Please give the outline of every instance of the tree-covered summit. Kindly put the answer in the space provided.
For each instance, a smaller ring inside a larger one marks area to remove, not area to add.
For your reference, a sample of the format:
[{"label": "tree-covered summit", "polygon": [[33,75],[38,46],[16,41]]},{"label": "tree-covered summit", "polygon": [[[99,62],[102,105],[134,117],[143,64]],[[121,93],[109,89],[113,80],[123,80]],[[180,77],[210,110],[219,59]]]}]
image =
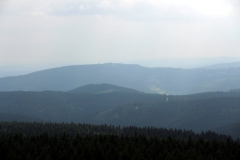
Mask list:
[{"label": "tree-covered summit", "polygon": [[139,91],[125,87],[118,86],[116,85],[108,84],[102,83],[104,84],[90,84],[82,86],[79,87],[69,91],[67,92],[73,93],[90,94],[95,94],[106,93],[117,92],[134,93],[139,93]]}]

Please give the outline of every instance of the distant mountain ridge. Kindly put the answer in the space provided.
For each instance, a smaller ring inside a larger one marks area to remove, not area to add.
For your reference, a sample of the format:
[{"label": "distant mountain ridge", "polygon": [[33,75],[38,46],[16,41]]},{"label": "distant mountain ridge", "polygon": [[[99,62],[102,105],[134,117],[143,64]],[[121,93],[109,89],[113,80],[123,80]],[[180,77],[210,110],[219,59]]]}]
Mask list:
[{"label": "distant mountain ridge", "polygon": [[117,92],[134,93],[139,93],[139,91],[132,89],[109,84],[88,84],[90,85],[81,86],[75,89],[74,89],[67,92],[74,93],[80,93],[85,94],[83,93],[92,94],[109,93],[113,92]]},{"label": "distant mountain ridge", "polygon": [[239,68],[240,66],[240,62],[233,62],[229,63],[222,63],[206,66],[202,68],[209,69],[224,69],[235,68]]},{"label": "distant mountain ridge", "polygon": [[240,68],[232,68],[224,70],[220,69],[213,69],[215,70],[201,68],[195,69],[158,68],[148,68],[137,65],[115,64],[110,63],[108,64],[82,65],[74,66],[69,66],[50,69],[35,72],[30,74],[19,76],[0,78],[0,91],[42,91],[46,90],[59,91],[68,91],[78,87],[90,84],[100,84],[105,83],[134,89],[141,92],[167,94],[188,94],[204,92],[227,91],[233,89],[240,88]]}]

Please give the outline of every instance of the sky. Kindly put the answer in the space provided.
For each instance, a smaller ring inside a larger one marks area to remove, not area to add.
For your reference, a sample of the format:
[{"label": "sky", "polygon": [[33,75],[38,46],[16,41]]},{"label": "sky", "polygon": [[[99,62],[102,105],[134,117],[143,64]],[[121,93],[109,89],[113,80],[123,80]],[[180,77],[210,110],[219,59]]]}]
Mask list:
[{"label": "sky", "polygon": [[169,58],[210,57],[225,56],[232,57],[240,57],[240,0],[136,0],[33,0],[0,0],[0,66],[16,65],[55,64],[86,64],[116,62],[120,63],[158,59]]}]

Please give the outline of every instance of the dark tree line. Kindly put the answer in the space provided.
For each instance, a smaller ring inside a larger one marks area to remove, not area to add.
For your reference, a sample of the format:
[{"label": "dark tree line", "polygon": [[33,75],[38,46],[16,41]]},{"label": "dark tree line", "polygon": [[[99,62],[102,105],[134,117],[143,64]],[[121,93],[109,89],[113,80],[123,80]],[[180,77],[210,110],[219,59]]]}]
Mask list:
[{"label": "dark tree line", "polygon": [[85,136],[77,135],[73,137],[67,134],[50,136],[47,134],[42,134],[35,136],[34,135],[25,137],[21,134],[14,135],[4,135],[0,136],[0,159],[15,159],[24,160],[43,159],[54,160],[56,159],[61,160],[71,159],[69,160],[82,159],[95,159],[99,160],[104,159],[110,160],[117,159],[125,159],[123,160],[134,159],[138,160],[145,159],[169,159],[184,160],[188,159],[205,160],[240,160],[240,143],[229,139],[225,142],[215,140],[209,141],[205,141],[201,138],[193,140],[190,135],[187,141],[176,139],[170,137],[161,139],[156,137],[147,138],[147,136],[135,134],[135,136],[119,136],[112,134],[89,135]]},{"label": "dark tree line", "polygon": [[137,134],[146,136],[148,138],[152,137],[163,138],[168,138],[169,136],[175,139],[179,139],[187,141],[190,135],[194,140],[201,138],[206,141],[207,140],[214,140],[226,142],[228,139],[233,140],[230,136],[220,134],[210,131],[203,132],[199,133],[196,133],[190,130],[175,129],[171,129],[151,127],[144,127],[128,126],[120,127],[122,126],[103,125],[85,124],[77,123],[79,124],[73,123],[56,123],[22,122],[0,122],[0,135],[11,135],[20,134],[25,137],[43,135],[41,134],[46,134],[50,136],[55,136],[53,135],[61,136],[65,134],[70,135],[68,136],[74,137],[77,135],[86,136],[90,136],[104,134],[102,135],[109,134],[117,135],[118,137],[123,136],[134,136],[137,132]]},{"label": "dark tree line", "polygon": [[46,159],[50,160],[73,159],[122,159],[126,160],[131,159],[135,159],[139,160],[144,159],[174,159],[181,160],[190,159],[203,160],[208,159],[210,160],[215,159],[219,160],[223,159],[238,160],[240,159],[240,141],[238,140],[234,141],[230,136],[222,135],[209,131],[198,134],[191,131],[150,127],[145,127],[139,128],[134,126],[124,127],[116,126],[83,124],[67,123],[48,123],[12,122],[0,122],[0,159],[17,159],[21,160]]}]

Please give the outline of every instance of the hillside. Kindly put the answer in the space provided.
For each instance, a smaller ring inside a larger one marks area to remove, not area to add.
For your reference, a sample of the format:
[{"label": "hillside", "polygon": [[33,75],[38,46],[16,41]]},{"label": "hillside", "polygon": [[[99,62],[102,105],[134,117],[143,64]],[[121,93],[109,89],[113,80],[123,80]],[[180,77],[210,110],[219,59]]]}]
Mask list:
[{"label": "hillside", "polygon": [[234,93],[239,92],[240,94],[240,88],[236,89],[230,90],[230,92],[236,92]]},{"label": "hillside", "polygon": [[6,121],[11,122],[15,121],[22,122],[42,122],[42,120],[37,118],[34,118],[30,116],[16,114],[8,113],[0,113],[0,121]]},{"label": "hillside", "polygon": [[157,95],[138,93],[126,93],[118,92],[98,94],[76,94],[64,92],[45,91],[43,92],[28,92],[18,91],[16,92],[0,92],[0,113],[10,113],[23,115],[27,116],[31,116],[37,118],[47,121],[62,122],[89,122],[92,117],[98,113],[112,109],[120,105],[137,101],[163,101],[166,99],[165,95]]},{"label": "hillside", "polygon": [[105,83],[134,89],[140,91],[140,92],[168,94],[188,94],[204,92],[227,91],[237,88],[240,88],[240,68],[232,68],[223,70],[221,69],[187,69],[165,68],[149,68],[136,65],[114,64],[98,64],[94,65],[87,65],[69,66],[39,71],[30,74],[19,76],[0,78],[0,91],[42,91],[46,90],[61,91],[68,91],[84,85],[93,84],[100,84]]},{"label": "hillside", "polygon": [[78,93],[85,94],[83,93],[92,94],[107,93],[116,92],[133,93],[139,93],[139,91],[132,89],[109,84],[90,84],[88,85],[82,86],[72,90],[71,90],[67,92],[74,93]]},{"label": "hillside", "polygon": [[[213,130],[230,124],[240,123],[240,95],[232,92],[222,93],[204,93],[193,95],[175,96],[171,96],[155,94],[137,93],[115,92],[96,94],[78,94],[66,92],[56,92],[52,91],[36,92],[27,92],[19,91],[17,92],[0,92],[0,113],[9,114],[15,114],[42,120],[42,121],[59,122],[92,123],[90,124],[109,124],[125,126],[133,125],[141,127],[149,126],[184,129],[192,130],[198,132],[209,130]],[[236,136],[236,134],[232,134],[234,128],[230,128],[222,132],[225,134],[231,134],[232,136]]]},{"label": "hillside", "polygon": [[214,131],[220,134],[224,134],[228,133],[226,134],[233,136],[231,137],[238,138],[236,137],[240,138],[240,121],[239,123],[235,123],[222,126],[212,129]]},{"label": "hillside", "polygon": [[[226,98],[220,97],[222,98],[199,99],[189,100],[170,100],[163,102],[145,102],[126,104],[96,115],[93,122],[99,124],[104,123],[124,126],[133,125],[141,127],[147,126],[151,126],[171,128],[179,128],[183,129],[192,130],[196,132],[200,132],[203,130],[212,130],[216,128],[239,122],[240,122],[240,101],[239,97],[230,97]],[[227,134],[231,134],[232,127],[228,130],[221,130],[221,133]],[[239,132],[235,134],[240,135],[239,128],[234,128]]]}]

